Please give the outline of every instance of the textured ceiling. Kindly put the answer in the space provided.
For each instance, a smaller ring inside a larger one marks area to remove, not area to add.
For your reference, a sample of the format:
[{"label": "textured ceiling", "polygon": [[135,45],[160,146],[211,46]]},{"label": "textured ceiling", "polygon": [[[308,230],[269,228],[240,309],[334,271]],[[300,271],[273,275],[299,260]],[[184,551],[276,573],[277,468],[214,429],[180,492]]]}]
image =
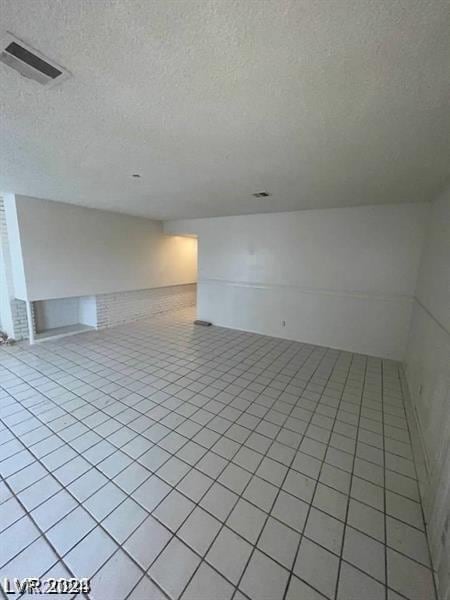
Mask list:
[{"label": "textured ceiling", "polygon": [[[46,89],[0,64],[0,190],[159,218],[208,216],[395,202],[430,201],[447,183],[450,173],[450,3],[446,0],[203,0],[0,0],[0,28],[10,31],[68,69],[74,77],[52,89]],[[252,192],[270,190],[271,198],[255,199]],[[139,179],[130,178],[136,172],[143,176]]]}]

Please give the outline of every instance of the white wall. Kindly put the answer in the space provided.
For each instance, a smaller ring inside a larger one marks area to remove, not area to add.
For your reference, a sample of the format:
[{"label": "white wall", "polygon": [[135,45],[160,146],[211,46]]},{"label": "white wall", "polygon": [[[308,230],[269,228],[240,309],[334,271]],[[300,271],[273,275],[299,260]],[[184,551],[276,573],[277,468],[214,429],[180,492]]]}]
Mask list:
[{"label": "white wall", "polygon": [[16,206],[16,197],[12,194],[4,194],[4,206],[5,212],[7,233],[9,248],[10,265],[15,297],[25,300],[27,294],[22,250]]},{"label": "white wall", "polygon": [[14,337],[14,327],[11,302],[11,291],[13,287],[10,256],[9,251],[9,247],[3,198],[0,196],[0,327],[1,331],[5,332],[10,336]]},{"label": "white wall", "polygon": [[170,221],[165,224],[165,231],[172,233],[193,233],[199,236],[198,316],[220,325],[395,359],[402,358],[405,350],[423,238],[423,223],[430,207],[424,204],[410,204],[346,208],[218,218]]},{"label": "white wall", "polygon": [[95,327],[97,326],[97,300],[95,296],[86,296],[79,298],[78,311],[78,315],[79,323],[90,326]]},{"label": "white wall", "polygon": [[14,336],[14,330],[11,306],[11,301],[7,277],[7,259],[4,250],[1,238],[0,241],[0,327],[1,331],[5,332],[10,336]]},{"label": "white wall", "polygon": [[79,303],[78,298],[65,298],[63,299],[55,299],[37,302],[34,304],[36,331],[41,332],[50,329],[71,325],[79,323]]},{"label": "white wall", "polygon": [[196,239],[163,235],[161,222],[23,196],[15,196],[17,235],[23,260],[23,282],[19,277],[15,295],[22,299],[34,300],[99,294],[191,283],[196,281]]},{"label": "white wall", "polygon": [[[447,575],[447,583],[444,583],[445,576],[441,572],[438,578],[442,586],[450,585],[448,571],[450,563],[449,547],[445,552],[441,539],[446,519],[450,519],[450,189],[444,195],[432,203],[431,211],[419,274],[413,315],[405,362],[405,370],[427,468],[421,474],[421,486],[424,499],[424,506],[427,517],[434,564],[438,570],[443,568]],[[450,544],[450,530],[446,545]]]}]

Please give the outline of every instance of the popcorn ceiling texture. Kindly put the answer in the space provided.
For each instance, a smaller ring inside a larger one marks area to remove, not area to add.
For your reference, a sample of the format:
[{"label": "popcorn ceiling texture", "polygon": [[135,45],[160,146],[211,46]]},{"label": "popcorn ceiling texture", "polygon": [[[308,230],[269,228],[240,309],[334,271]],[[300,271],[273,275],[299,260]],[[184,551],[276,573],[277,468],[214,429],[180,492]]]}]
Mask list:
[{"label": "popcorn ceiling texture", "polygon": [[[259,1],[215,0],[75,2],[71,0],[2,0],[2,30],[9,30],[68,69],[74,76],[50,91],[23,78],[2,64],[2,132],[7,143],[0,144],[0,189],[36,197],[52,199],[160,219],[213,216],[359,205],[432,200],[449,179],[450,117],[448,106],[450,38],[448,34],[450,3],[440,0],[352,0],[333,2],[314,0],[271,0]],[[253,198],[252,193],[263,189],[273,193],[269,198]],[[130,177],[138,171],[140,179]]]}]

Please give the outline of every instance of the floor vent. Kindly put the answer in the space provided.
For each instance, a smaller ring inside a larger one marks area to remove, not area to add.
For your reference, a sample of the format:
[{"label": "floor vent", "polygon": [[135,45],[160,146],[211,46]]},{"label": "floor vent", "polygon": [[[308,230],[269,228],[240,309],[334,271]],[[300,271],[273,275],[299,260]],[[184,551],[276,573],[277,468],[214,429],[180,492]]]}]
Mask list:
[{"label": "floor vent", "polygon": [[35,81],[42,85],[49,86],[68,78],[70,74],[67,70],[51,61],[39,52],[23,42],[10,33],[2,40],[0,48],[0,61],[15,70],[24,77]]}]

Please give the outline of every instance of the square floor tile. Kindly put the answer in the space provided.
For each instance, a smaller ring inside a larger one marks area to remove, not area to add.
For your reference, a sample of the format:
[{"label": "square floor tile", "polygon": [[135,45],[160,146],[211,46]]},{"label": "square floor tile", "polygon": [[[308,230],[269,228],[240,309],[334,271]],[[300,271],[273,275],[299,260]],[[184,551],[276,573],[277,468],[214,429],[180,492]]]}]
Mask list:
[{"label": "square floor tile", "polygon": [[354,475],[352,481],[351,492],[351,496],[357,500],[371,506],[376,509],[383,511],[384,509],[384,491],[382,487],[360,478]]},{"label": "square floor tile", "polygon": [[122,451],[129,455],[131,457],[135,459],[139,457],[147,451],[152,447],[152,442],[141,436],[137,436],[121,447]]},{"label": "square floor tile", "polygon": [[317,486],[314,496],[313,502],[313,506],[323,511],[340,520],[345,520],[346,511],[347,509],[348,497],[334,489],[319,483]]},{"label": "square floor tile", "polygon": [[283,489],[308,503],[310,503],[314,494],[315,485],[315,481],[309,477],[290,469],[283,484]]},{"label": "square floor tile", "polygon": [[25,512],[23,508],[20,504],[15,497],[11,497],[2,504],[0,504],[0,531],[2,531],[18,520],[20,518],[24,516]]},{"label": "square floor tile", "polygon": [[103,526],[119,544],[123,543],[145,519],[147,515],[146,511],[130,498],[127,498],[102,521]]},{"label": "square floor tile", "polygon": [[326,452],[327,446],[326,444],[316,440],[309,437],[305,437],[300,445],[299,449],[302,453],[307,454],[321,461],[324,459]]},{"label": "square floor tile", "polygon": [[89,597],[94,600],[103,600],[106,598],[125,598],[135,585],[142,573],[136,565],[122,550],[118,550],[95,575],[91,581],[91,590]]},{"label": "square floor tile", "polygon": [[303,538],[301,542],[299,551],[294,568],[295,574],[323,594],[328,598],[334,598],[335,589],[337,580],[339,560],[335,555],[310,540]]},{"label": "square floor tile", "polygon": [[249,448],[242,447],[233,458],[233,462],[246,469],[250,472],[254,473],[263,459],[263,455]]},{"label": "square floor tile", "polygon": [[375,538],[384,544],[385,532],[384,534],[385,522],[385,518],[383,513],[355,500],[350,499],[348,510],[348,514],[347,523],[354,528],[359,530],[364,533]]},{"label": "square floor tile", "polygon": [[22,579],[30,577],[30,573],[36,573],[43,574],[53,565],[59,560],[57,556],[42,536],[28,546],[13,559],[4,566],[0,568],[0,581],[6,577],[13,579],[15,577]]},{"label": "square floor tile", "polygon": [[240,448],[240,444],[225,437],[222,437],[216,442],[212,448],[212,450],[221,456],[226,459],[231,460],[236,453]]},{"label": "square floor tile", "polygon": [[237,495],[218,483],[214,483],[200,502],[200,506],[212,514],[221,521],[225,521],[236,503],[238,499]]},{"label": "square floor tile", "polygon": [[292,567],[300,540],[300,535],[290,528],[269,516],[269,518],[266,523],[261,536],[258,542],[258,547],[277,561],[290,570]]},{"label": "square floor tile", "polygon": [[423,532],[400,521],[394,518],[386,516],[387,542],[388,546],[404,554],[428,567],[430,566],[430,560],[428,546],[426,537]]},{"label": "square floor tile", "polygon": [[229,529],[223,528],[206,556],[206,560],[212,565],[229,580],[236,584],[243,572],[252,551],[252,546]]},{"label": "square floor tile", "polygon": [[17,473],[8,478],[8,483],[14,493],[17,494],[37,481],[47,475],[47,472],[41,464],[36,462],[29,465]]},{"label": "square floor tile", "polygon": [[256,549],[251,558],[240,583],[240,589],[251,598],[255,600],[272,600],[284,592],[288,581],[289,572]]},{"label": "square floor tile", "polygon": [[128,538],[124,544],[125,549],[144,570],[147,570],[172,537],[172,534],[152,516],[148,516],[146,520],[141,523],[132,535]]},{"label": "square floor tile", "polygon": [[351,474],[338,468],[328,464],[324,462],[319,478],[320,482],[329,486],[345,494],[348,494],[350,486],[351,478]]},{"label": "square floor tile", "polygon": [[271,515],[297,531],[301,532],[305,523],[308,511],[308,505],[301,500],[291,495],[281,491],[276,501],[272,510]]},{"label": "square floor tile", "polygon": [[388,548],[387,553],[387,574],[389,586],[410,600],[422,600],[426,598],[434,599],[435,595],[433,582],[433,578],[431,570],[404,556],[394,550]]},{"label": "square floor tile", "polygon": [[311,507],[308,517],[304,534],[310,539],[321,545],[338,555],[341,553],[342,541],[344,528],[344,524],[326,513]]},{"label": "square floor tile", "polygon": [[6,478],[22,469],[35,461],[34,456],[27,450],[23,450],[4,460],[0,464],[0,471],[5,479]]},{"label": "square floor tile", "polygon": [[238,533],[248,541],[253,544],[255,543],[265,523],[267,516],[263,511],[243,499],[240,499],[234,508],[227,520],[226,525]]},{"label": "square floor tile", "polygon": [[276,486],[280,486],[283,481],[287,471],[287,467],[274,460],[270,458],[266,457],[261,463],[256,472],[256,476],[257,475],[268,482]]},{"label": "square floor tile", "polygon": [[376,579],[382,583],[385,583],[385,550],[384,545],[370,537],[356,530],[351,527],[347,526],[345,536],[343,554],[343,558],[350,563]]},{"label": "square floor tile", "polygon": [[[211,448],[221,436],[217,433],[206,428],[201,429],[194,437],[194,441],[206,448]],[[209,419],[213,417],[210,415],[204,411],[207,420],[211,420]],[[199,419],[198,412],[193,418]]]},{"label": "square floor tile", "polygon": [[176,432],[172,432],[158,443],[159,446],[170,453],[174,454],[182,447],[187,443],[187,439],[183,436]]},{"label": "square floor tile", "polygon": [[127,595],[127,600],[142,600],[146,599],[155,600],[166,600],[166,595],[146,576],[144,576],[132,591],[128,597]]},{"label": "square floor tile", "polygon": [[103,474],[96,469],[92,468],[69,485],[68,489],[72,495],[76,497],[79,502],[82,502],[92,495],[106,484],[108,480]]},{"label": "square floor tile", "polygon": [[423,530],[424,526],[422,512],[420,504],[393,492],[390,491],[386,491],[386,511],[389,515],[405,522],[410,525]]},{"label": "square floor tile", "polygon": [[361,600],[363,597],[371,600],[385,600],[385,586],[365,574],[351,565],[343,561],[341,567],[340,577],[338,587],[337,600]]},{"label": "square floor tile", "polygon": [[384,482],[384,470],[379,466],[373,463],[369,462],[357,457],[354,464],[354,475],[355,475],[372,483],[379,486],[383,486]]},{"label": "square floor tile", "polygon": [[32,511],[31,515],[39,527],[45,532],[56,523],[75,508],[77,504],[73,497],[69,493],[62,489],[61,491]]},{"label": "square floor tile", "polygon": [[270,512],[279,490],[277,487],[267,482],[256,476],[254,476],[249,483],[243,493],[243,497],[265,511]]},{"label": "square floor tile", "polygon": [[157,470],[157,475],[162,479],[172,486],[176,486],[179,482],[188,472],[192,467],[175,456],[170,458],[166,463]]},{"label": "square floor tile", "polygon": [[165,482],[158,477],[153,475],[133,492],[133,498],[141,504],[146,509],[150,512],[168,495],[172,488]]},{"label": "square floor tile", "polygon": [[76,577],[82,578],[86,577],[90,578],[110,557],[118,548],[117,544],[99,527],[96,527],[73,548],[70,552],[65,555],[64,560]]},{"label": "square floor tile", "polygon": [[126,497],[125,493],[117,487],[114,483],[109,482],[93,494],[84,502],[84,506],[99,522],[103,519],[119,505]]},{"label": "square floor tile", "polygon": [[292,468],[309,477],[313,479],[317,479],[319,475],[320,469],[322,462],[318,459],[302,452],[297,452],[297,453],[292,465]]},{"label": "square floor tile", "polygon": [[295,450],[283,444],[278,442],[274,442],[268,451],[267,456],[287,466],[289,466],[292,460],[295,455]]},{"label": "square floor tile", "polygon": [[40,532],[31,519],[27,516],[24,516],[2,532],[1,536],[0,553],[0,567],[11,560],[41,535]]},{"label": "square floor tile", "polygon": [[323,600],[324,596],[301,580],[294,575],[292,575],[286,596],[286,600]]},{"label": "square floor tile", "polygon": [[154,446],[138,458],[138,462],[151,471],[155,471],[159,468],[170,458],[171,458],[171,454],[158,446]]},{"label": "square floor tile", "polygon": [[156,561],[154,563],[149,572],[150,576],[175,600],[179,598],[201,560],[183,543],[174,537]]},{"label": "square floor tile", "polygon": [[212,542],[219,531],[222,525],[219,521],[210,515],[201,508],[197,506],[180,529],[178,535],[181,539],[198,553],[203,556],[209,548]]},{"label": "square floor tile", "polygon": [[151,472],[139,464],[135,462],[127,467],[114,478],[114,483],[120,487],[125,493],[130,494],[141,485],[144,481],[150,477]]},{"label": "square floor tile", "polygon": [[386,488],[392,491],[416,502],[420,501],[417,483],[414,479],[405,476],[388,470],[385,471],[386,484]]},{"label": "square floor tile", "polygon": [[198,502],[200,499],[213,484],[214,482],[211,478],[196,469],[191,469],[179,483],[176,488],[195,502]]},{"label": "square floor tile", "polygon": [[177,530],[183,522],[193,510],[195,506],[195,504],[176,490],[173,490],[159,505],[152,513],[154,516],[173,532]]},{"label": "square floor tile", "polygon": [[[111,444],[105,440],[101,441],[84,452],[84,456],[92,465],[97,465],[116,452],[117,449]],[[108,475],[110,473],[105,473]]]},{"label": "square floor tile", "polygon": [[37,506],[52,496],[53,496],[62,489],[61,485],[50,475],[47,475],[35,483],[34,483],[18,494],[19,499],[28,511],[32,511]]},{"label": "square floor tile", "polygon": [[205,562],[203,562],[198,569],[182,596],[182,600],[231,600],[234,590],[233,586],[228,582]]},{"label": "square floor tile", "polygon": [[211,452],[209,452],[203,456],[197,464],[196,468],[205,474],[213,478],[218,477],[223,470],[227,464],[227,460]]},{"label": "square floor tile", "polygon": [[249,472],[242,468],[234,464],[230,463],[224,470],[218,479],[218,481],[231,490],[237,494],[241,494],[245,488],[252,476]]},{"label": "square floor tile", "polygon": [[59,481],[62,485],[67,486],[76,479],[82,475],[91,468],[91,465],[84,459],[80,456],[77,456],[64,465],[60,467],[53,472],[54,477]]},{"label": "square floor tile", "polygon": [[62,556],[86,535],[90,531],[95,527],[96,523],[85,509],[80,506],[68,514],[48,531],[46,532],[46,536],[60,555]]}]

